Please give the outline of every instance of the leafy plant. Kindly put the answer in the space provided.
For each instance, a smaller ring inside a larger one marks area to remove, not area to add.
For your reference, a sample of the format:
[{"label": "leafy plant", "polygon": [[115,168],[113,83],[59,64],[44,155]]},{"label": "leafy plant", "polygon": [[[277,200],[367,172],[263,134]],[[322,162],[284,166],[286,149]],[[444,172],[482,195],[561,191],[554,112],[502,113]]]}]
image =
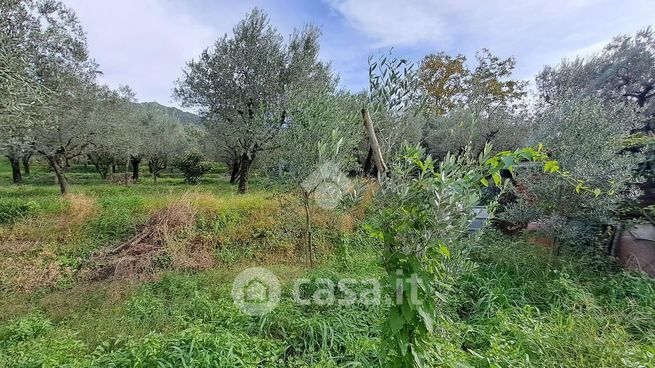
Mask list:
[{"label": "leafy plant", "polygon": [[[548,107],[538,115],[536,139],[544,142],[552,156],[557,158],[557,166],[549,165],[546,171],[555,170],[559,175],[549,175],[536,167],[527,167],[517,170],[515,177],[517,184],[515,191],[516,201],[507,205],[500,218],[519,224],[526,224],[533,221],[543,222],[562,244],[572,244],[581,249],[597,245],[604,226],[618,224],[617,212],[622,201],[634,194],[627,189],[629,184],[639,180],[632,175],[641,154],[620,153],[631,126],[640,119],[634,110],[626,106],[615,106],[594,98],[570,96]],[[531,207],[534,211],[524,211]]]},{"label": "leafy plant", "polygon": [[[379,197],[379,212],[367,226],[369,233],[384,245],[382,263],[387,275],[384,283],[390,303],[387,317],[383,325],[381,349],[392,366],[430,366],[431,353],[428,341],[439,320],[439,301],[445,300],[449,288],[457,278],[460,270],[466,267],[466,257],[452,258],[451,249],[468,237],[468,226],[474,215],[473,208],[479,202],[483,186],[488,186],[488,176],[498,185],[502,185],[500,170],[511,170],[519,161],[545,161],[550,170],[556,171],[554,161],[548,161],[541,147],[534,149],[530,148],[491,155],[491,146],[487,145],[479,157],[473,156],[469,147],[461,156],[447,155],[442,162],[437,163],[420,148],[407,148],[395,165],[390,179],[384,182]],[[491,214],[495,207],[492,203],[489,207]]]},{"label": "leafy plant", "polygon": [[212,170],[212,167],[210,163],[203,161],[203,158],[201,154],[198,150],[193,150],[188,152],[186,156],[179,161],[176,166],[183,172],[184,176],[184,181],[189,184],[196,184],[200,181],[201,177]]}]

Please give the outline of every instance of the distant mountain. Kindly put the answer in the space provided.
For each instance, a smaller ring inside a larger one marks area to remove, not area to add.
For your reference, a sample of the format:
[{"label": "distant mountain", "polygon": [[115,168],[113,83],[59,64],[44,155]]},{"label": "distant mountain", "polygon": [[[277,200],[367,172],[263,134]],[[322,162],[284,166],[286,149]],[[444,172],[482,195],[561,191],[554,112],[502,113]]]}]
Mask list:
[{"label": "distant mountain", "polygon": [[201,124],[201,120],[199,116],[195,114],[181,110],[177,108],[162,105],[156,102],[144,102],[138,104],[150,109],[163,111],[172,116],[176,117],[182,124],[197,125]]}]

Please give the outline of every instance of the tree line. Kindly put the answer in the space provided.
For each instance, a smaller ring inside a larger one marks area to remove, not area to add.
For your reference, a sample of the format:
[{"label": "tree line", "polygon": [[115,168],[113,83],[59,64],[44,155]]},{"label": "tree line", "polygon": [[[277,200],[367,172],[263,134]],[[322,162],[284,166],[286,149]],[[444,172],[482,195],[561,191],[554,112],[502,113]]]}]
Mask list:
[{"label": "tree line", "polygon": [[[2,0],[0,23],[0,150],[10,160],[15,183],[21,181],[21,161],[25,170],[35,154],[48,163],[63,193],[68,192],[67,168],[73,160],[90,162],[104,179],[117,164],[127,179],[138,180],[140,166],[146,162],[154,180],[166,166],[194,148],[210,159],[224,163],[239,193],[245,193],[253,170],[279,180],[297,182],[308,176],[320,162],[318,146],[332,139],[336,133],[341,139],[339,153],[344,169],[352,175],[375,176],[385,169],[376,157],[393,157],[403,144],[420,145],[437,158],[471,145],[478,153],[490,142],[499,151],[516,149],[560,134],[575,138],[581,128],[592,129],[597,115],[607,120],[614,135],[602,141],[606,143],[638,131],[649,134],[655,126],[655,37],[649,27],[633,35],[619,36],[594,55],[547,67],[536,77],[537,96],[531,95],[527,82],[514,78],[515,58],[500,58],[487,49],[480,50],[471,63],[465,56],[436,52],[414,62],[385,52],[369,59],[369,89],[356,93],[340,89],[338,77],[328,63],[319,58],[321,30],[310,24],[296,30],[285,39],[261,9],[254,9],[231,30],[185,65],[172,93],[182,106],[197,111],[202,124],[194,125],[181,124],[176,115],[135,103],[135,94],[126,86],[114,90],[97,82],[99,67],[89,55],[85,34],[73,10],[55,0]],[[363,125],[366,115],[374,125],[375,145]],[[551,140],[553,154],[567,152],[561,140]],[[581,163],[580,152],[572,151],[571,168]],[[580,108],[580,113],[572,118],[569,112]],[[583,175],[600,175],[596,169]],[[583,137],[576,141],[583,145],[588,141]]]}]

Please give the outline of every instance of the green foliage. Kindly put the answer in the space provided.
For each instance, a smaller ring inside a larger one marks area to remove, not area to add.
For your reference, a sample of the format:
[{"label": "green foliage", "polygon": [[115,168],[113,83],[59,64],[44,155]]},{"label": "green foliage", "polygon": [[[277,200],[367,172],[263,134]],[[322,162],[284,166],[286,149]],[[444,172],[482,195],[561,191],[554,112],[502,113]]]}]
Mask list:
[{"label": "green foliage", "polygon": [[[420,312],[409,309],[387,322],[387,305],[302,306],[291,303],[290,286],[285,283],[282,302],[273,312],[261,317],[244,316],[235,308],[229,294],[229,286],[236,271],[214,269],[193,274],[168,273],[120,296],[110,289],[59,294],[77,308],[62,315],[52,294],[36,294],[27,301],[62,319],[39,314],[29,314],[0,324],[0,365],[12,367],[33,366],[215,366],[314,367],[366,366],[371,367],[393,366],[397,354],[391,351],[386,362],[378,354],[386,336],[376,327],[383,323],[392,328],[406,328],[405,317],[411,315],[410,323],[425,324]],[[489,232],[478,243],[466,238],[462,244],[452,243],[435,258],[448,268],[461,264],[464,256],[469,259],[458,271],[442,271],[457,277],[448,282],[430,286],[430,290],[438,290],[445,299],[430,302],[438,310],[433,334],[423,334],[425,366],[494,366],[531,367],[555,366],[580,367],[648,366],[655,357],[652,347],[655,342],[655,285],[651,279],[618,272],[609,264],[591,266],[587,261],[565,255],[553,264],[543,250],[526,242]],[[386,271],[376,263],[380,253],[375,239],[354,236],[350,242],[349,263],[337,258],[310,271],[299,268],[274,268],[278,275],[295,274],[312,279],[370,278],[386,280]],[[396,258],[388,261],[401,269],[414,269],[416,261],[397,251]],[[429,302],[432,295],[423,295]],[[95,304],[85,304],[99,298]]]},{"label": "green foliage", "polygon": [[200,181],[201,177],[212,170],[212,166],[209,162],[203,161],[203,158],[201,154],[198,150],[193,150],[188,152],[186,156],[179,161],[176,166],[183,172],[184,176],[184,181],[189,184],[196,184]]},{"label": "green foliage", "polygon": [[653,305],[649,303],[653,295],[653,280],[615,271],[612,264],[603,263],[600,268],[575,254],[563,254],[556,264],[551,261],[546,251],[521,239],[510,239],[494,233],[487,233],[483,243],[472,249],[471,258],[476,264],[475,268],[462,275],[451,304],[463,331],[459,344],[471,352],[468,361],[473,366],[502,366],[523,367],[564,366],[577,367],[648,366],[653,360]]},{"label": "green foliage", "polygon": [[[473,217],[473,208],[480,200],[482,185],[488,186],[487,177],[491,177],[497,185],[501,185],[500,171],[504,169],[511,171],[519,161],[545,161],[547,156],[541,146],[536,149],[528,148],[512,152],[507,151],[491,156],[491,147],[487,146],[479,157],[474,157],[469,150],[459,156],[447,155],[442,162],[436,163],[419,148],[408,148],[395,165],[391,178],[383,183],[382,192],[378,195],[380,211],[367,226],[369,233],[383,243],[384,249],[382,263],[387,275],[385,282],[386,294],[391,301],[382,334],[382,350],[391,352],[388,357],[393,366],[430,366],[429,359],[433,355],[428,342],[436,324],[443,317],[439,313],[441,301],[446,300],[450,287],[456,282],[459,275],[468,265],[465,252],[453,252],[467,237],[469,224]],[[553,169],[555,163],[546,160],[548,168]],[[494,213],[492,204],[489,212]]]},{"label": "green foliage", "polygon": [[648,148],[652,148],[655,144],[655,137],[648,135],[637,133],[638,134],[633,134],[621,140],[621,144],[622,148],[628,150],[635,149]]},{"label": "green foliage", "polygon": [[267,169],[266,174],[281,182],[287,183],[296,186],[314,172],[326,160],[321,160],[320,153],[317,149],[317,144],[331,144],[336,143],[330,141],[335,131],[340,135],[338,139],[343,138],[338,153],[327,158],[339,163],[344,171],[356,170],[359,164],[353,154],[362,140],[364,131],[359,122],[361,115],[359,114],[360,102],[357,97],[346,93],[332,94],[324,89],[317,88],[303,93],[294,94],[291,98],[294,105],[293,123],[282,132],[280,138],[281,146],[264,157]]},{"label": "green foliage", "polygon": [[26,201],[16,198],[2,198],[0,201],[0,224],[9,223],[33,214],[39,210],[39,207],[37,203],[33,201]]},{"label": "green foliage", "polygon": [[[500,218],[518,224],[526,224],[533,221],[541,221],[561,242],[582,248],[595,246],[604,225],[617,223],[617,214],[621,203],[627,199],[634,197],[635,193],[627,189],[629,184],[637,179],[633,178],[633,172],[642,155],[635,153],[621,153],[623,140],[628,136],[630,129],[639,118],[634,109],[621,105],[613,105],[595,98],[570,96],[570,98],[560,100],[548,107],[537,116],[537,131],[534,139],[544,143],[552,157],[557,158],[557,163],[547,164],[544,173],[539,168],[526,165],[516,171],[515,179],[518,185],[515,189],[516,201],[507,205]],[[550,175],[550,171],[556,171],[558,175]]]},{"label": "green foliage", "polygon": [[[154,104],[136,105],[133,92],[125,86],[116,91],[96,85],[97,66],[88,54],[85,33],[73,11],[55,0],[4,0],[0,25],[0,126],[4,130],[0,150],[13,158],[37,151],[55,172],[63,193],[70,178],[80,196],[55,199],[50,172],[37,168],[20,187],[0,186],[0,264],[1,268],[0,367],[68,366],[157,367],[201,366],[232,367],[450,366],[455,367],[648,367],[655,361],[655,285],[652,280],[617,271],[615,265],[589,252],[549,259],[521,238],[506,238],[490,231],[470,236],[467,229],[485,190],[508,189],[501,173],[507,171],[516,176],[518,201],[505,207],[504,217],[518,223],[546,219],[555,235],[597,247],[600,225],[616,223],[617,202],[629,196],[626,189],[639,154],[630,157],[625,151],[653,150],[648,135],[626,135],[653,112],[653,31],[618,37],[597,56],[544,70],[537,83],[550,105],[528,109],[519,101],[525,85],[510,79],[515,59],[500,59],[483,49],[474,70],[467,70],[463,56],[430,55],[418,71],[410,60],[385,55],[369,60],[369,91],[358,95],[336,92],[337,80],[319,56],[319,30],[311,25],[293,32],[287,42],[258,8],[187,66],[175,92],[185,106],[198,107],[206,127],[181,125],[180,117],[197,124],[195,116]],[[296,187],[313,173],[319,180],[303,187],[304,228],[295,202],[282,214],[277,188],[234,199],[230,185],[193,149],[175,165],[194,188],[189,219],[178,233],[169,218],[152,224],[161,209],[189,188],[178,185],[180,174],[169,168],[184,151],[197,145],[226,162],[243,193],[254,161]],[[362,152],[368,152],[358,112],[370,112],[385,159],[393,158],[391,176],[383,176],[364,230],[352,232],[360,218],[344,216],[343,206],[314,213],[309,201],[330,180],[327,192],[355,208],[365,194],[340,171],[358,172]],[[229,286],[240,267],[252,263],[272,268],[281,277],[284,298],[275,310],[259,318],[240,314],[230,297]],[[320,289],[317,282],[354,277],[381,281],[386,299],[379,305],[302,305],[291,302],[291,279],[299,275],[315,282],[300,290],[307,297]],[[86,265],[140,231],[141,247],[127,248],[125,259],[149,256],[150,247],[156,247],[148,277],[100,282],[85,279]],[[90,178],[90,167],[83,170],[77,162],[88,158],[105,179],[114,163],[127,170],[147,163],[156,183],[130,185],[118,186]],[[302,238],[313,261],[312,236],[316,241],[318,266],[300,267],[295,259]],[[442,160],[436,161],[419,148],[401,148],[421,141]],[[543,147],[519,149],[527,138],[547,144],[548,156]],[[201,258],[197,266],[176,266],[194,256]],[[0,168],[4,185],[10,172],[3,159]],[[421,113],[427,100],[438,118]],[[158,268],[197,270],[162,274]],[[493,217],[497,204],[493,193],[488,211]],[[627,108],[624,101],[635,101],[638,109]],[[153,234],[171,238],[163,244]],[[489,141],[502,151],[493,154]]]},{"label": "green foliage", "polygon": [[390,52],[386,54],[380,54],[378,58],[369,57],[369,86],[365,107],[369,112],[375,127],[377,137],[383,157],[387,159],[401,152],[403,144],[414,145],[421,141],[421,133],[426,122],[424,117],[419,114],[423,109],[425,104],[425,99],[420,90],[419,85],[418,71],[414,63],[406,59],[396,57]]},{"label": "green foliage", "polygon": [[183,76],[178,82],[175,93],[185,106],[200,108],[210,134],[217,143],[222,157],[228,157],[231,165],[233,160],[239,164],[239,190],[242,194],[246,191],[251,166],[256,157],[262,152],[273,150],[282,143],[279,138],[289,126],[295,124],[295,116],[298,115],[300,127],[304,129],[311,111],[305,110],[312,105],[312,98],[318,94],[321,98],[334,92],[336,83],[328,65],[318,59],[320,29],[311,25],[294,31],[285,44],[282,36],[270,22],[268,16],[263,10],[255,8],[233,28],[232,34],[221,38],[201,54],[199,58],[188,63]]},{"label": "green foliage", "polygon": [[135,364],[145,366],[155,366],[174,367],[183,366],[226,367],[274,366],[283,348],[279,342],[250,336],[243,333],[233,333],[226,331],[207,332],[197,327],[192,327],[175,336],[169,336],[153,333],[148,335],[141,341],[129,341],[125,347],[116,350],[111,346],[98,348],[95,352],[99,357],[92,362],[99,366],[111,365],[117,367],[131,367]]},{"label": "green foliage", "polygon": [[414,64],[406,59],[401,59],[394,57],[389,52],[389,55],[381,54],[377,60],[369,56],[369,87],[368,102],[372,106],[374,111],[381,111],[392,116],[402,115],[407,112],[413,110],[415,112],[420,110],[422,101],[419,88],[418,72]]},{"label": "green foliage", "polygon": [[[574,93],[579,96],[593,96],[619,105],[625,103],[639,107],[646,121],[655,113],[655,100],[652,93],[653,84],[655,80],[655,34],[650,26],[636,32],[632,35],[618,35],[605,45],[601,51],[588,57],[571,60],[565,59],[557,66],[547,66],[536,78],[536,84],[542,96],[549,102],[556,102],[568,99],[570,94]],[[648,123],[644,125],[642,121],[637,128],[645,127],[647,131],[652,131]]]},{"label": "green foliage", "polygon": [[528,110],[521,100],[525,93],[526,83],[511,78],[516,62],[514,58],[502,59],[493,55],[487,48],[476,53],[477,65],[473,68],[466,67],[466,57],[462,55],[452,57],[443,52],[428,55],[422,60],[419,72],[421,87],[427,97],[426,111],[431,118],[425,128],[423,140],[430,153],[437,157],[443,157],[449,152],[453,153],[458,152],[466,146],[471,145],[476,153],[481,152],[486,144],[490,142],[497,150],[513,150],[526,145],[532,128],[532,124]]},{"label": "green foliage", "polygon": [[38,337],[53,329],[53,323],[42,315],[29,315],[22,318],[17,319],[6,325],[0,328],[0,346],[5,346]]},{"label": "green foliage", "polygon": [[94,244],[104,244],[117,241],[134,232],[136,225],[144,220],[145,210],[144,196],[135,195],[123,195],[121,196],[109,197],[101,198],[98,202],[102,211],[101,215],[91,219],[85,228]]},{"label": "green foliage", "polygon": [[[434,321],[438,319],[436,301],[444,296],[445,290],[441,286],[453,276],[444,265],[450,258],[448,246],[466,234],[466,229],[474,206],[479,198],[480,177],[474,168],[476,162],[471,156],[449,157],[436,167],[431,158],[418,149],[408,149],[394,169],[391,179],[383,184],[383,192],[379,197],[382,202],[380,214],[368,228],[370,233],[384,244],[383,264],[387,275],[385,282],[386,293],[392,300],[382,332],[383,348],[390,351],[388,358],[394,366],[425,366],[427,354],[427,340],[435,328]],[[437,279],[442,280],[439,284],[434,283]]]},{"label": "green foliage", "polygon": [[443,157],[449,152],[454,153],[470,144],[475,152],[481,152],[486,143],[492,144],[496,150],[513,150],[526,145],[533,129],[533,124],[526,110],[518,108],[501,107],[491,110],[489,105],[470,102],[468,106],[455,108],[447,114],[435,117],[429,121],[424,131],[425,143],[430,153],[437,157]]}]

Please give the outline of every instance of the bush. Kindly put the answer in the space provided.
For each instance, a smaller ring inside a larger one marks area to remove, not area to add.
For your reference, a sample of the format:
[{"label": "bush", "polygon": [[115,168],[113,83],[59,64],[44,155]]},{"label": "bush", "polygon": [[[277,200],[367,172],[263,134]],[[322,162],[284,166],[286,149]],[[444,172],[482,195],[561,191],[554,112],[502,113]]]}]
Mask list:
[{"label": "bush", "polygon": [[184,181],[189,184],[197,184],[200,180],[200,178],[210,171],[211,171],[212,167],[210,163],[203,161],[203,158],[199,151],[195,150],[191,150],[176,166],[184,173]]},{"label": "bush", "polygon": [[543,144],[558,161],[563,172],[569,172],[572,178],[583,181],[586,186],[599,189],[603,194],[597,195],[583,191],[579,193],[575,185],[548,174],[537,168],[516,170],[516,201],[508,205],[498,218],[521,226],[533,221],[539,221],[547,225],[560,243],[566,245],[575,245],[578,249],[590,250],[597,242],[605,225],[618,224],[617,211],[620,204],[630,193],[627,188],[632,178],[632,174],[640,158],[638,154],[620,154],[622,142],[629,133],[631,127],[639,121],[639,115],[633,110],[623,105],[615,106],[593,98],[569,97],[558,102],[541,112],[536,119],[538,129],[533,139]]},{"label": "bush", "polygon": [[0,199],[0,224],[13,222],[30,214],[38,210],[38,206],[36,202],[32,201],[26,201],[18,199]]}]

